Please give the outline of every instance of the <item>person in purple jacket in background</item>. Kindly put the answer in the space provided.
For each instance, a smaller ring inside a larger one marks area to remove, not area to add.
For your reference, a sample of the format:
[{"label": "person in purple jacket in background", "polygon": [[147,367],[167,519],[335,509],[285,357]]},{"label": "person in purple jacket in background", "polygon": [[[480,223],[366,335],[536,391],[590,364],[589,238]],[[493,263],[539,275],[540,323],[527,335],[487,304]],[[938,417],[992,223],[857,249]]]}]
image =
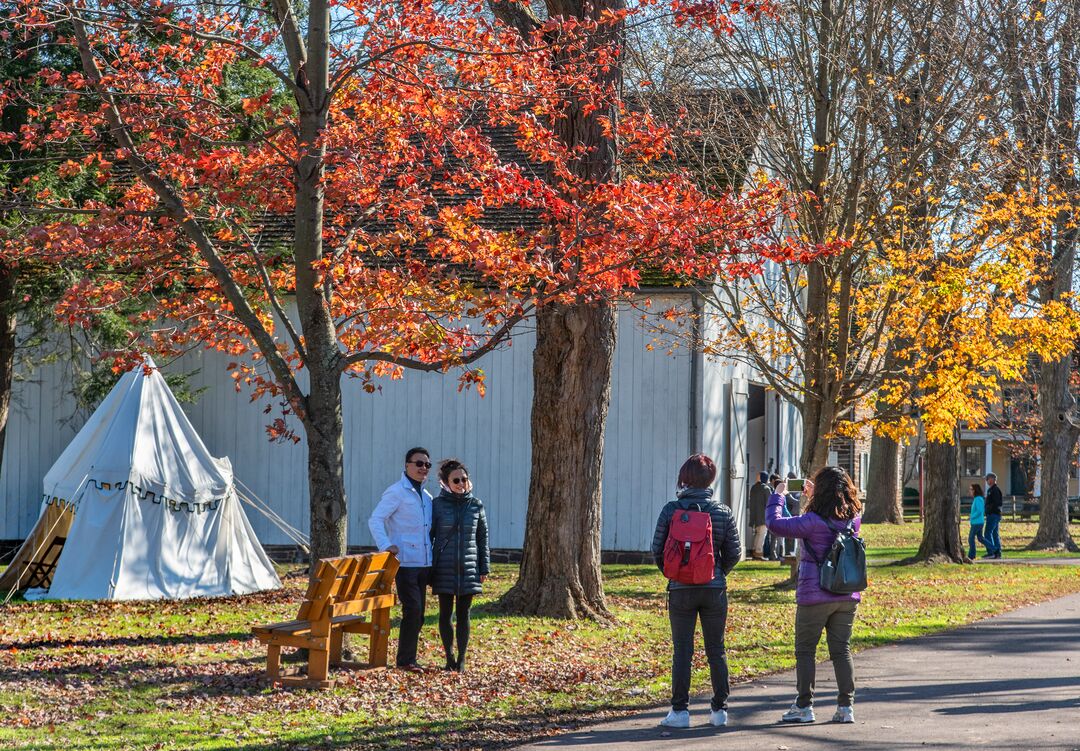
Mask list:
[{"label": "person in purple jacket in background", "polygon": [[770,497],[766,509],[766,526],[773,536],[801,539],[796,596],[795,647],[798,697],[781,719],[785,722],[814,722],[813,703],[817,646],[824,628],[838,688],[837,709],[831,721],[843,723],[854,723],[853,704],[855,688],[853,663],[850,650],[850,641],[860,593],[839,595],[822,589],[819,583],[819,568],[813,557],[824,559],[836,537],[837,531],[851,524],[857,534],[860,528],[861,505],[856,487],[845,470],[839,467],[828,466],[819,470],[811,480],[805,482],[803,498],[804,514],[784,519],[781,512],[785,502],[786,482],[779,483]]}]

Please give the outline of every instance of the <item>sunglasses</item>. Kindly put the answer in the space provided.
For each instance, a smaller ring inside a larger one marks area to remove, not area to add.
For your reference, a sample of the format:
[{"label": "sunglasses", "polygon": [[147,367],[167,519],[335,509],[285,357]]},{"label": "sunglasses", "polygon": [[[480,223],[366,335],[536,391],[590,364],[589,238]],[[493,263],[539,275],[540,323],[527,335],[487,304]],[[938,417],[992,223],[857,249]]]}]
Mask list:
[{"label": "sunglasses", "polygon": [[451,479],[450,483],[457,485],[463,485],[468,481],[468,477],[463,478],[455,478]]},{"label": "sunglasses", "polygon": [[427,461],[417,460],[419,461],[415,461],[409,462],[417,467],[422,468],[429,469],[432,467],[432,463]]}]

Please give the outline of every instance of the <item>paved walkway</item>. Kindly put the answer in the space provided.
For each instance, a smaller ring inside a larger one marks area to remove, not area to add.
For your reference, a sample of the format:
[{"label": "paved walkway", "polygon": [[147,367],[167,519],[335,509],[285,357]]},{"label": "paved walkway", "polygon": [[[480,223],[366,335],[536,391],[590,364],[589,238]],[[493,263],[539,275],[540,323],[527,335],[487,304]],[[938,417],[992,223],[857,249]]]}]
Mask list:
[{"label": "paved walkway", "polygon": [[795,751],[826,749],[1062,749],[1080,751],[1080,594],[994,617],[960,629],[861,652],[855,656],[857,685],[855,725],[828,724],[835,705],[835,687],[829,662],[818,667],[818,723],[813,725],[781,725],[776,721],[794,698],[794,676],[791,672],[736,686],[730,700],[728,728],[714,729],[708,725],[707,701],[698,699],[691,706],[692,729],[672,732],[656,726],[668,708],[654,710],[625,720],[587,728],[535,744],[528,749],[591,748],[616,751],[733,749]]},{"label": "paved walkway", "polygon": [[1007,557],[1000,559],[991,559],[977,558],[975,564],[996,565],[1020,564],[1043,565],[1080,566],[1080,556],[1068,557],[1038,558],[1011,558]]}]

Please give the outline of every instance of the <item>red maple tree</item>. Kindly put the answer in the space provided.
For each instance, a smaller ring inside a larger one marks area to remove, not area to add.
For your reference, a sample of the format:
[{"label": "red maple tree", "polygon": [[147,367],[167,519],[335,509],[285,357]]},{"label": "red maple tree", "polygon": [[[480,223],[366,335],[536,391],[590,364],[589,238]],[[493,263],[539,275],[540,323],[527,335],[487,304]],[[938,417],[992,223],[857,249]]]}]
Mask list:
[{"label": "red maple tree", "polygon": [[[234,379],[279,399],[284,413],[271,427],[273,437],[290,437],[290,415],[307,438],[313,558],[340,555],[346,545],[341,378],[399,377],[404,369],[462,372],[462,382],[482,384],[483,374],[471,364],[509,339],[515,325],[549,303],[612,298],[634,287],[644,266],[702,279],[802,251],[770,239],[783,204],[779,187],[765,183],[741,194],[708,196],[678,169],[647,179],[597,178],[575,168],[589,153],[560,135],[558,124],[572,107],[616,113],[602,122],[623,158],[642,165],[665,155],[668,128],[640,110],[630,113],[610,72],[618,44],[597,44],[605,25],[622,24],[631,11],[549,19],[530,37],[494,24],[474,0],[379,2],[375,0],[306,0],[301,14],[290,0],[231,4],[181,0],[19,0],[10,6],[10,27],[77,50],[83,70],[65,75],[47,68],[31,81],[7,81],[3,97],[34,102],[20,145],[62,155],[66,173],[99,180],[106,198],[75,205],[29,179],[21,191],[24,204],[46,212],[42,224],[2,251],[87,270],[57,311],[71,323],[104,308],[123,306],[152,341],[133,340],[128,357],[147,346],[170,353],[199,345],[236,355]],[[672,7],[687,22],[725,27],[724,4],[680,4]]]}]

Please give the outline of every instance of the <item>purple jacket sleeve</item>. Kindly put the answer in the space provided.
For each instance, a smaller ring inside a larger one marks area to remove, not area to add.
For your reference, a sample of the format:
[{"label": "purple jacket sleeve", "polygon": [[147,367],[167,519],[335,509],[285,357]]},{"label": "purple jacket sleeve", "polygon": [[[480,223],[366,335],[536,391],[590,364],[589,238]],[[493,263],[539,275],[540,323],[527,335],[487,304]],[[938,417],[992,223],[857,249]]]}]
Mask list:
[{"label": "purple jacket sleeve", "polygon": [[767,528],[773,535],[790,538],[804,538],[810,535],[815,525],[815,521],[805,515],[783,518],[781,510],[785,502],[784,496],[774,493],[770,495],[766,510],[765,518]]}]

